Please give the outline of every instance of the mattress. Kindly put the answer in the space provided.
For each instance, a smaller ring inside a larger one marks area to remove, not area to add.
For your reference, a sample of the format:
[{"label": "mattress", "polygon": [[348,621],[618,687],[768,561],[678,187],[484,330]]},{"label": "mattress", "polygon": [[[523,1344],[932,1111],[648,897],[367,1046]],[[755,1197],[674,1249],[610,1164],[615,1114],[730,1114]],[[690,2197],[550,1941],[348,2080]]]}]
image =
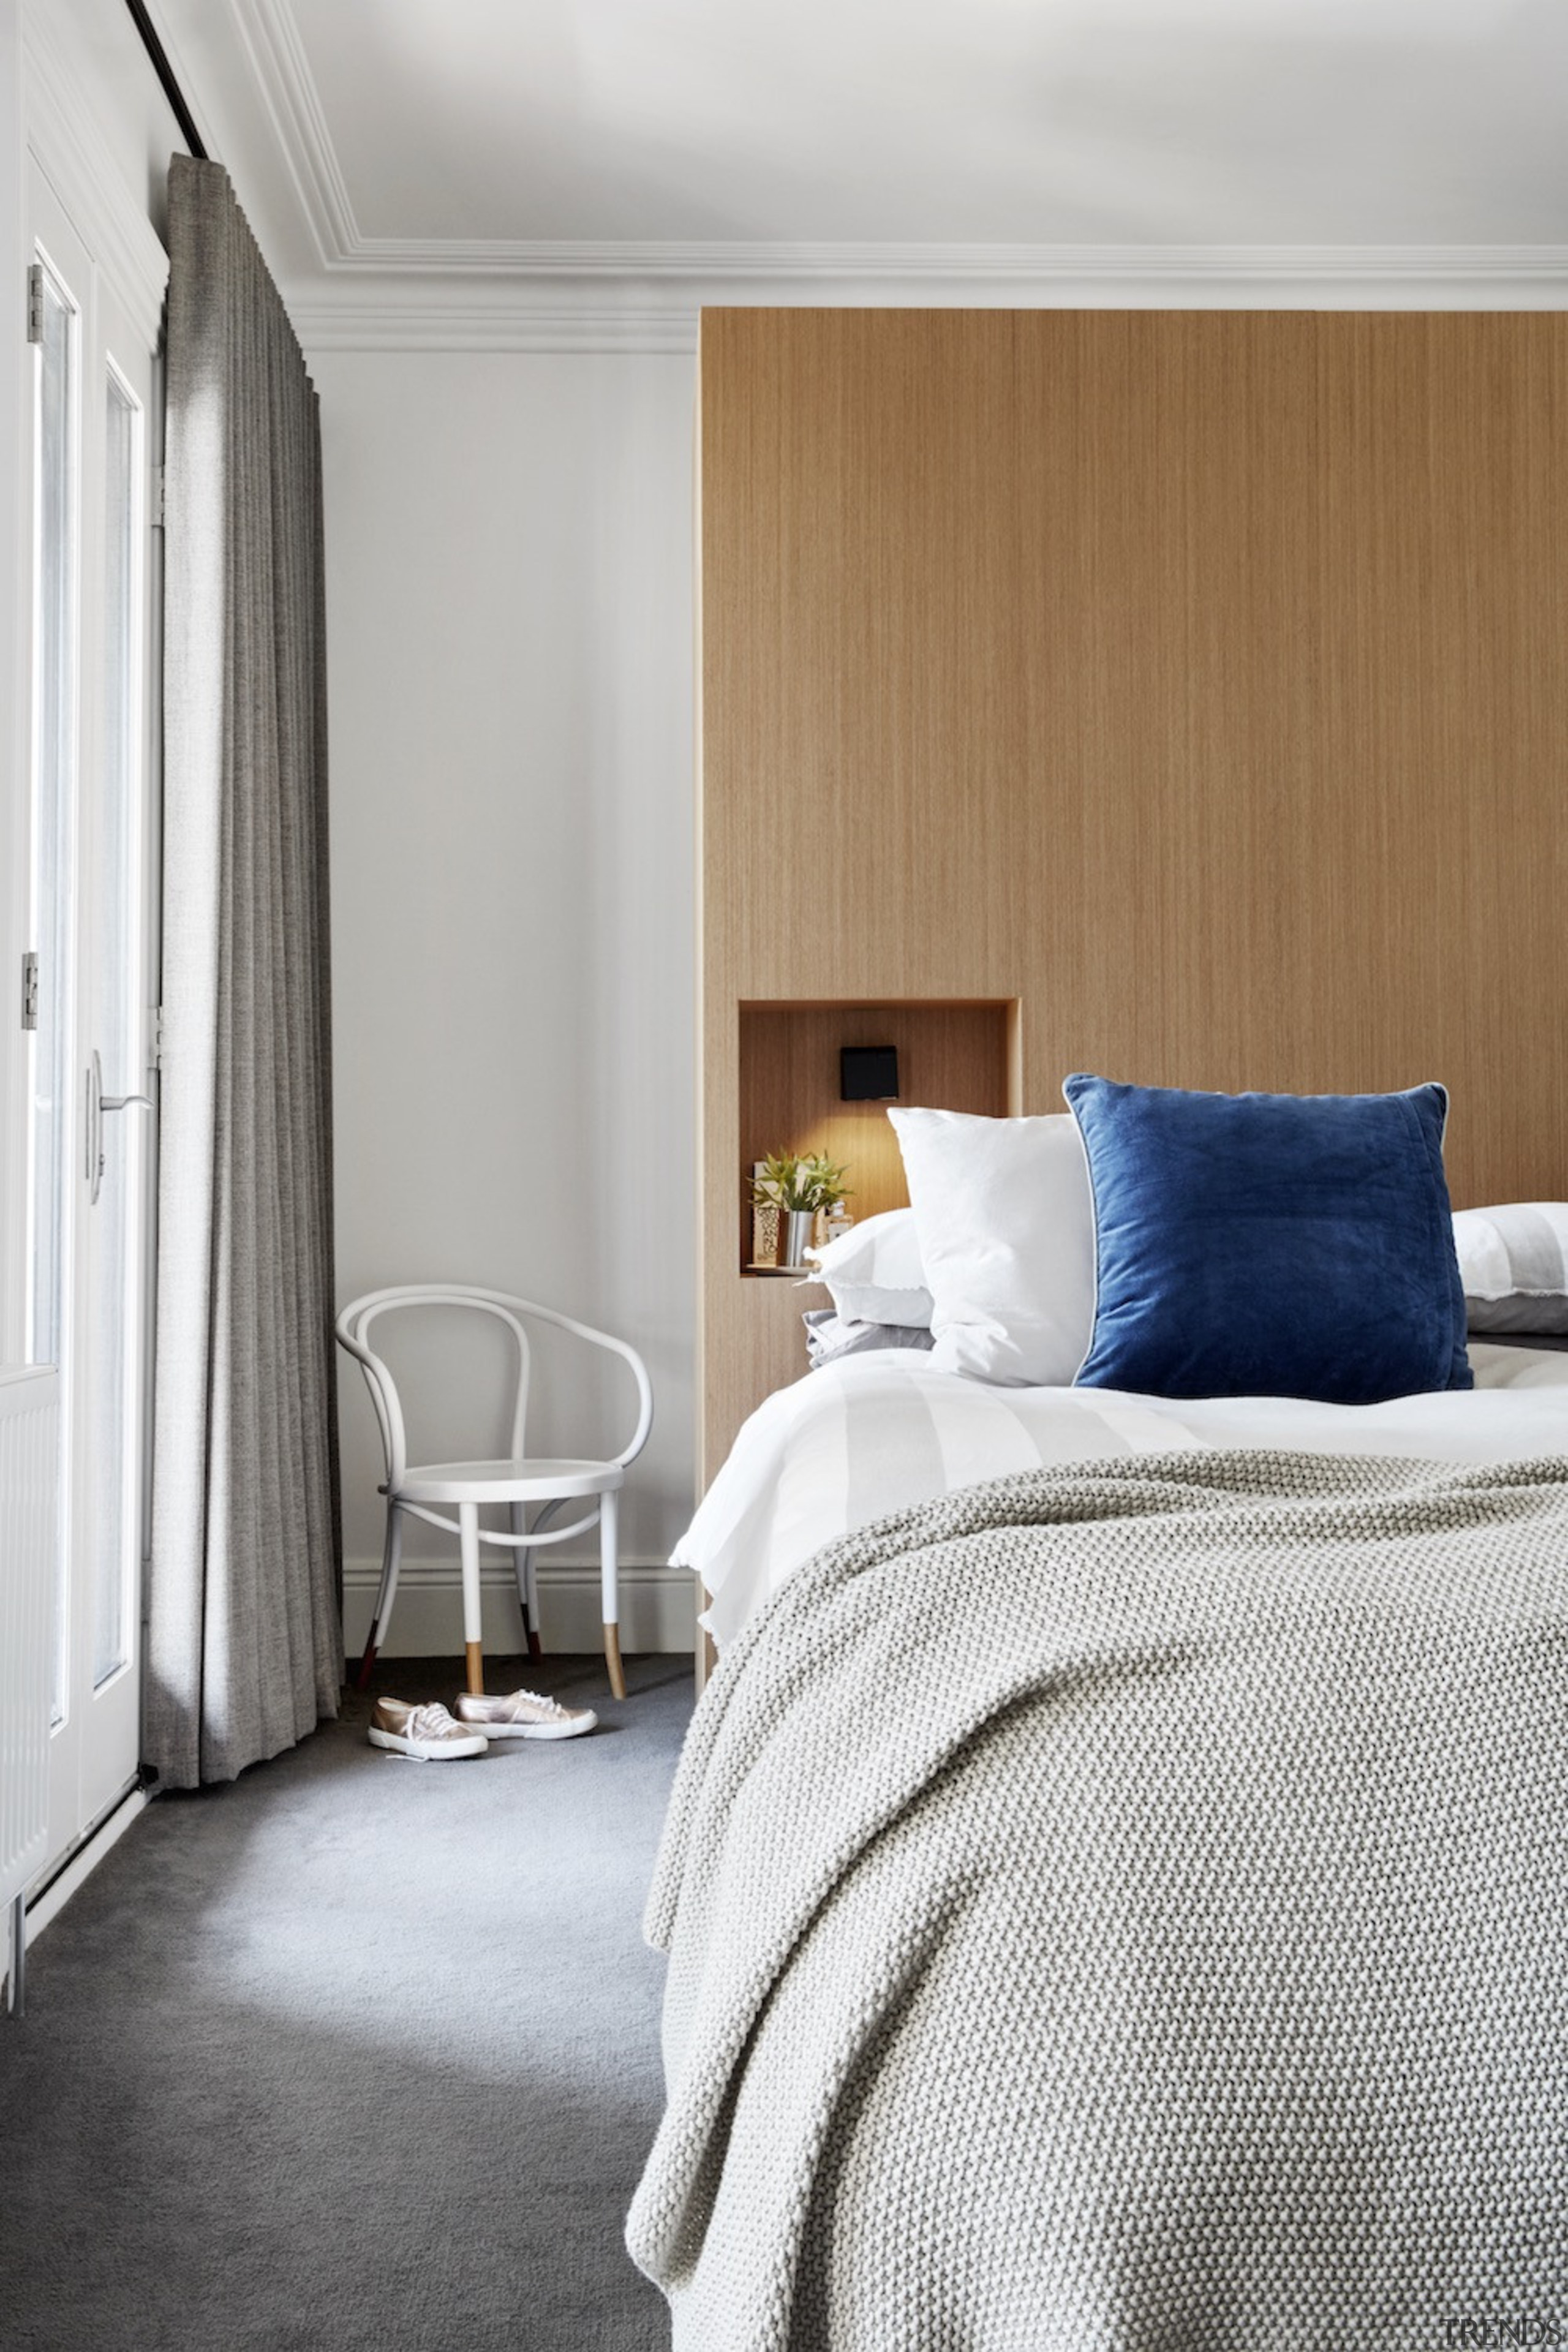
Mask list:
[{"label": "mattress", "polygon": [[1047,1466],[1190,1448],[1389,1456],[1447,1463],[1490,1463],[1558,1455],[1568,1447],[1568,1355],[1471,1341],[1475,1390],[1419,1395],[1371,1406],[1337,1406],[1280,1397],[1173,1402],[1106,1390],[995,1388],[934,1369],[924,1354],[888,1350],[828,1364],[768,1398],[745,1423],[672,1559],[697,1575],[710,1598],[702,1621],[721,1647],[819,1549],[854,1529],[978,1482]]}]

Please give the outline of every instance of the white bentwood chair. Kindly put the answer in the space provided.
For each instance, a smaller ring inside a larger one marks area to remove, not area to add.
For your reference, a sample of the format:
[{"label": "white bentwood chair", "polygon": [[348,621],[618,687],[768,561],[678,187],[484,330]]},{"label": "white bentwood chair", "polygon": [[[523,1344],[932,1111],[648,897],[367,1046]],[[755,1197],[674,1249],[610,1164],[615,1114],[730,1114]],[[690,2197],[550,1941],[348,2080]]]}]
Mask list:
[{"label": "white bentwood chair", "polygon": [[[654,1401],[646,1367],[631,1346],[547,1307],[481,1286],[429,1285],[395,1286],[365,1295],[342,1309],[336,1324],[337,1339],[363,1370],[379,1425],[387,1474],[380,1491],[388,1504],[382,1577],[374,1614],[358,1679],[363,1689],[385,1634],[397,1586],[405,1512],[459,1536],[468,1689],[483,1693],[479,1567],[481,1506],[508,1505],[510,1530],[485,1528],[482,1539],[512,1549],[530,1654],[540,1654],[535,1550],[599,1527],[605,1652],[613,1696],[626,1698],[618,1632],[617,1547],[618,1498],[626,1470],[642,1450],[651,1428]],[[509,1455],[506,1459],[409,1465],[403,1413],[392,1373],[369,1345],[373,1327],[385,1314],[419,1307],[464,1308],[495,1317],[510,1328],[517,1348],[517,1374]],[[531,1365],[527,1320],[552,1326],[625,1359],[637,1384],[638,1415],[634,1433],[621,1453],[607,1460],[530,1458],[523,1452]],[[594,1507],[566,1528],[548,1525],[563,1502],[591,1498]],[[431,1507],[456,1507],[456,1519]],[[531,1528],[527,1514],[541,1506]]]}]

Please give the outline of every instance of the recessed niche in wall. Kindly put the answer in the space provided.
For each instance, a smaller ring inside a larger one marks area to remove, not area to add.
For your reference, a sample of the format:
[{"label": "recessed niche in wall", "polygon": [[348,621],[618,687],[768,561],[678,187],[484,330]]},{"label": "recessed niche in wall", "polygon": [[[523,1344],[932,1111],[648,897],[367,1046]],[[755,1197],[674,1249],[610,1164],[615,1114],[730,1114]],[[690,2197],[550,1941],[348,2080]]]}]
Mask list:
[{"label": "recessed niche in wall", "polygon": [[1005,1116],[1016,1113],[1020,1099],[1017,1000],[868,1002],[742,1002],[739,1008],[739,1263],[744,1270],[751,1255],[750,1175],[754,1163],[773,1153],[819,1154],[846,1166],[850,1211],[857,1220],[909,1203],[901,1160],[885,1100],[842,1100],[841,1048],[889,1045],[898,1055],[899,1104]]}]

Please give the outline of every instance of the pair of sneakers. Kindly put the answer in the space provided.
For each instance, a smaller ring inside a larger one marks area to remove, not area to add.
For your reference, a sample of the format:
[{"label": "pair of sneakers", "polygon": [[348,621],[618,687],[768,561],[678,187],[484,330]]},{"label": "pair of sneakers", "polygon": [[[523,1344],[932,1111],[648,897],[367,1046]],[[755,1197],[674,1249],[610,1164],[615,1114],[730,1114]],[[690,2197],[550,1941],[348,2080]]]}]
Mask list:
[{"label": "pair of sneakers", "polygon": [[593,1730],[597,1721],[594,1710],[566,1708],[554,1700],[521,1689],[501,1697],[464,1693],[456,1699],[456,1717],[440,1703],[410,1704],[389,1696],[376,1700],[368,1734],[370,1744],[419,1760],[447,1760],[486,1754],[491,1740],[571,1738]]}]

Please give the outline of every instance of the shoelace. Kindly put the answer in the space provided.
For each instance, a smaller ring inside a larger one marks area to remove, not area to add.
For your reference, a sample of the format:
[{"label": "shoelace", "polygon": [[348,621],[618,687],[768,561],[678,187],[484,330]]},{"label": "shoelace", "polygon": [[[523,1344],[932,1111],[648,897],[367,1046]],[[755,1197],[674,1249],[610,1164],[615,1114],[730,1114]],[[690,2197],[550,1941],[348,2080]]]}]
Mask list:
[{"label": "shoelace", "polygon": [[520,1690],[514,1696],[518,1698],[542,1709],[549,1714],[564,1717],[570,1712],[552,1698],[526,1690]]},{"label": "shoelace", "polygon": [[464,1727],[457,1723],[442,1703],[426,1703],[416,1707],[406,1720],[404,1735],[420,1738],[437,1738],[454,1734],[464,1734]]}]

